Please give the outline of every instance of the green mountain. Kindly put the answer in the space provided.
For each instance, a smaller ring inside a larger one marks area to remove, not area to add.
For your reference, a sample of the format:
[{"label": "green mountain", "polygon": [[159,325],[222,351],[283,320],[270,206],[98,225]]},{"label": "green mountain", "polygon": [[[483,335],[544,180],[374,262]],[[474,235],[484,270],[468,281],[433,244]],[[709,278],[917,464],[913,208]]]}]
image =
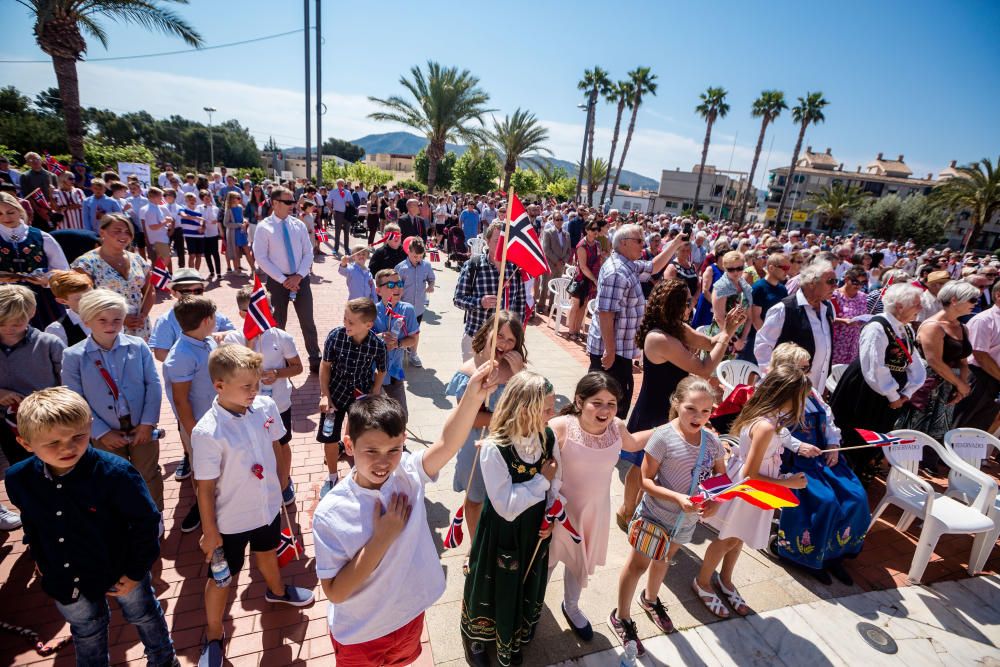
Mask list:
[{"label": "green mountain", "polygon": [[[429,143],[427,139],[404,131],[396,131],[387,133],[367,135],[349,142],[364,148],[366,155],[380,153],[415,154]],[[620,183],[627,186],[632,190],[645,189],[657,190],[660,183],[654,179],[624,169],[621,176]],[[552,158],[547,160],[552,164],[566,169],[571,175],[575,176],[577,171],[576,162]],[[468,147],[461,145],[447,144],[447,150],[452,151],[459,155],[465,152]]]}]

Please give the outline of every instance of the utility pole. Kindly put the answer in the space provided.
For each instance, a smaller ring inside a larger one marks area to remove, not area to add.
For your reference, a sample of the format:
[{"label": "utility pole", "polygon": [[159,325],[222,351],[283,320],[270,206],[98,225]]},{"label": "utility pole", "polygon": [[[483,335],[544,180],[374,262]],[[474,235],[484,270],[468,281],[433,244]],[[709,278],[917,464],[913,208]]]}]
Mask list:
[{"label": "utility pole", "polygon": [[210,154],[210,171],[214,171],[215,162],[214,161],[214,143],[212,119],[212,113],[218,110],[216,108],[207,106],[202,109],[207,112],[209,117],[208,130],[209,128]]},{"label": "utility pole", "polygon": [[316,148],[317,158],[317,185],[321,185],[323,181],[322,171],[323,167],[322,156],[323,149],[322,124],[321,118],[323,113],[322,92],[322,66],[321,47],[322,43],[321,26],[321,0],[315,0],[316,25],[315,48],[316,70],[316,130],[317,144]]},{"label": "utility pole", "polygon": [[311,181],[312,175],[311,150],[311,102],[310,98],[311,88],[310,59],[310,20],[309,0],[303,0],[304,12],[304,53],[305,113],[305,151],[306,179]]}]

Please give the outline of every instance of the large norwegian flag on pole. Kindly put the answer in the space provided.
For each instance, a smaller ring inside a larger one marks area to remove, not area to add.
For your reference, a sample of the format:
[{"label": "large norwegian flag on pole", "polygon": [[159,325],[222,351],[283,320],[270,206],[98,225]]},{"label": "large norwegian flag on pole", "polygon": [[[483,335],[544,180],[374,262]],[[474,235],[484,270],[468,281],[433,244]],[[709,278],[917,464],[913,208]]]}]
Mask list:
[{"label": "large norwegian flag on pole", "polygon": [[516,265],[533,279],[551,272],[537,235],[520,200],[512,192],[508,209],[509,225],[505,228],[509,233],[510,243],[505,243],[506,232],[501,237],[495,252],[494,261],[502,261],[506,249],[506,260]]},{"label": "large norwegian flag on pole", "polygon": [[255,273],[253,291],[250,298],[247,315],[244,320],[244,337],[248,342],[272,327],[277,327],[268,301],[266,292],[262,286],[259,277]]}]

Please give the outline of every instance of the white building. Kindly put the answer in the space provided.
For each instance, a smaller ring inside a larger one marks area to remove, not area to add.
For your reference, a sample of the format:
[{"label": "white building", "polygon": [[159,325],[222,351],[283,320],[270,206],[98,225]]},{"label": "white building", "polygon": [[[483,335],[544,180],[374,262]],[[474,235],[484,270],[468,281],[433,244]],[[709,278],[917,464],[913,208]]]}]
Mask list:
[{"label": "white building", "polygon": [[[734,208],[741,188],[747,188],[743,172],[720,170],[710,165],[705,165],[700,192],[698,210],[714,218],[728,218]],[[684,211],[691,209],[694,203],[700,165],[695,165],[690,171],[672,170],[663,170],[659,188],[653,208],[654,212],[678,215]]]},{"label": "white building", "polygon": [[618,190],[612,199],[611,208],[616,209],[624,213],[634,211],[645,214],[652,213],[656,197],[656,192],[649,190],[640,190],[636,191],[622,190]]}]

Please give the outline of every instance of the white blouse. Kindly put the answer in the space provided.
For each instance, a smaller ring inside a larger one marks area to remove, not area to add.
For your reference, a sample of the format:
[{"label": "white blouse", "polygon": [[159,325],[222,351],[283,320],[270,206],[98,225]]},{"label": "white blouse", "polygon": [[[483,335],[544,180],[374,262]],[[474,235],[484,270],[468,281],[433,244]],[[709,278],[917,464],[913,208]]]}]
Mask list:
[{"label": "white blouse", "polygon": [[[494,440],[489,439],[481,446],[480,459],[484,482],[489,499],[494,508],[501,517],[507,521],[513,521],[528,508],[557,494],[561,485],[561,479],[559,469],[551,484],[542,474],[537,474],[526,482],[514,483],[509,472],[508,464],[500,451],[499,446]],[[542,448],[538,434],[515,441],[511,445],[519,457],[526,463],[532,464],[540,461]],[[562,463],[557,442],[552,454],[557,463]]]},{"label": "white blouse", "polygon": [[[43,231],[41,233],[43,241],[43,248],[47,258],[49,271],[54,270],[68,270],[70,267],[63,251],[56,240],[49,234]],[[12,228],[0,225],[0,235],[6,243],[14,243],[23,242],[27,237],[29,227],[22,222],[18,227]]]},{"label": "white blouse", "polygon": [[[897,401],[900,397],[897,383],[890,371],[885,365],[885,353],[889,342],[882,325],[876,322],[867,324],[861,331],[859,343],[860,363],[864,379],[871,388],[891,402]],[[915,345],[910,352],[912,361],[906,369],[907,380],[901,394],[909,399],[926,380],[926,371],[924,362]],[[881,315],[888,321],[895,335],[902,340],[906,339],[906,326],[902,324],[889,313],[885,312]]]}]

